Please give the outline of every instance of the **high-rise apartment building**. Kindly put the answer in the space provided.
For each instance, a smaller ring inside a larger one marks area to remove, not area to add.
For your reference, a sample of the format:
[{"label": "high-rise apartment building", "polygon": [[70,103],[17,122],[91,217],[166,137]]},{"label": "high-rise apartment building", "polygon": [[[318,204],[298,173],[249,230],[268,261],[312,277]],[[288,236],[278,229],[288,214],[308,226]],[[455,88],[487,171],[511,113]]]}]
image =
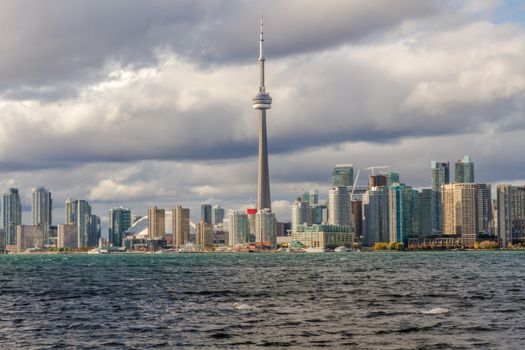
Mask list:
[{"label": "high-rise apartment building", "polygon": [[298,197],[292,205],[292,209],[291,222],[292,232],[298,227],[296,226],[304,224],[310,225],[312,224],[311,219],[311,214],[310,210],[311,210],[310,206],[308,202],[303,201],[301,197]]},{"label": "high-rise apartment building", "polygon": [[[165,239],[165,209],[160,209],[156,207],[156,206],[148,209],[148,238],[152,240],[160,240]],[[173,216],[172,219],[173,221]]]},{"label": "high-rise apartment building", "polygon": [[229,245],[233,246],[245,244],[249,242],[249,233],[250,231],[248,219],[248,215],[244,212],[232,210],[230,211],[228,216],[229,230]]},{"label": "high-rise apartment building", "polygon": [[199,247],[204,249],[209,248],[213,246],[213,225],[205,222],[205,221],[201,219],[201,221],[197,224],[196,237],[196,245]]},{"label": "high-rise apartment building", "polygon": [[390,242],[399,242],[408,245],[409,238],[415,238],[417,235],[419,218],[417,210],[418,192],[411,187],[403,184],[395,183],[389,187],[388,192],[389,190],[389,228]]},{"label": "high-rise apartment building", "polygon": [[422,238],[427,237],[432,235],[432,189],[422,189],[418,196],[418,206],[419,228],[418,233]]},{"label": "high-rise apartment building", "polygon": [[471,159],[469,155],[465,155],[462,159],[456,161],[455,166],[455,183],[475,183],[474,176],[474,164]]},{"label": "high-rise apartment building", "polygon": [[224,208],[220,207],[219,205],[215,205],[212,209],[212,223],[213,225],[217,225],[223,223],[223,220],[225,216],[225,212]]},{"label": "high-rise apartment building", "polygon": [[515,186],[505,184],[497,186],[497,234],[500,244],[504,247],[510,244],[525,242],[525,186]]},{"label": "high-rise apartment building", "polygon": [[333,168],[332,175],[332,187],[348,187],[353,186],[353,164],[341,164],[337,165]]},{"label": "high-rise apartment building", "polygon": [[128,208],[120,207],[116,207],[109,210],[109,221],[108,234],[109,244],[116,247],[120,247],[124,245],[124,234],[127,229],[131,226],[131,210]]},{"label": "high-rise apartment building", "polygon": [[209,204],[201,204],[201,215],[200,219],[205,221],[206,223],[211,224],[212,222],[212,206]]},{"label": "high-rise apartment building", "polygon": [[65,203],[65,218],[66,224],[75,224],[77,227],[77,240],[78,248],[91,246],[92,240],[90,240],[90,235],[91,229],[90,225],[91,221],[91,207],[86,200],[76,200],[68,198],[68,199]]},{"label": "high-rise apartment building", "polygon": [[477,208],[478,232],[483,234],[492,235],[494,234],[493,225],[493,210],[492,206],[491,185],[489,184],[477,184]]},{"label": "high-rise apartment building", "polygon": [[31,207],[32,215],[32,225],[36,225],[40,226],[44,234],[44,244],[49,244],[49,229],[52,224],[52,202],[51,193],[46,189],[42,187],[32,189],[32,203]]},{"label": "high-rise apartment building", "polygon": [[6,239],[6,245],[16,245],[16,226],[22,224],[22,211],[20,198],[18,188],[10,188],[7,192],[3,194],[1,222],[0,228],[5,231]]},{"label": "high-rise apartment building", "polygon": [[338,187],[333,187],[329,191],[328,206],[328,210],[329,218],[328,223],[331,225],[340,225],[347,226],[351,227],[351,217],[350,196],[349,187],[343,186]]},{"label": "high-rise apartment building", "polygon": [[255,217],[255,227],[256,243],[273,246],[277,245],[276,244],[276,236],[277,222],[274,214],[267,209],[262,210],[258,211]]},{"label": "high-rise apartment building", "polygon": [[101,221],[99,216],[93,214],[91,215],[90,224],[90,229],[88,241],[88,245],[92,247],[95,247],[99,245],[99,243],[101,236]]},{"label": "high-rise apartment building", "polygon": [[450,183],[449,162],[443,162],[431,161],[432,177],[432,233],[435,235],[441,234],[442,230],[442,209],[441,186]]},{"label": "high-rise apartment building", "polygon": [[389,193],[388,188],[380,186],[382,187],[372,187],[362,196],[363,206],[363,225],[364,229],[363,236],[363,243],[366,245],[372,245],[378,242],[388,242],[390,238],[389,233]]},{"label": "high-rise apartment building", "polygon": [[179,205],[172,210],[173,235],[174,239],[174,246],[179,249],[189,242],[190,236],[190,210]]},{"label": "high-rise apartment building", "polygon": [[455,184],[446,184],[442,185],[442,203],[443,235],[455,235],[460,236],[465,245],[472,246],[476,242],[478,234],[477,199],[478,188],[476,184],[460,183]]}]

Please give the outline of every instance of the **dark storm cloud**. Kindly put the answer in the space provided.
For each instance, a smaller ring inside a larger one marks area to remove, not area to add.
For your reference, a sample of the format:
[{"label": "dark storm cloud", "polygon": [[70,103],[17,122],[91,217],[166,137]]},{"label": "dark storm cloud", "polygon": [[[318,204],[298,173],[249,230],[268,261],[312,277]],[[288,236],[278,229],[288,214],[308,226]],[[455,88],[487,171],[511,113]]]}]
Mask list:
[{"label": "dark storm cloud", "polygon": [[389,6],[389,1],[345,1],[333,0],[320,2],[311,0],[271,1],[262,2],[234,0],[201,1],[185,0],[172,1],[158,0],[141,1],[137,0],[53,0],[47,1],[29,0],[3,1],[0,5],[0,31],[4,34],[0,46],[0,90],[6,98],[55,100],[69,96],[80,87],[103,78],[113,66],[136,67],[149,66],[157,63],[159,50],[169,50],[191,62],[204,66],[246,61],[253,58],[256,46],[258,16],[262,13],[266,14],[272,44],[267,51],[275,57],[322,49],[357,39],[397,24],[406,19],[422,17],[436,11],[436,5],[416,0],[398,0],[395,6]]}]

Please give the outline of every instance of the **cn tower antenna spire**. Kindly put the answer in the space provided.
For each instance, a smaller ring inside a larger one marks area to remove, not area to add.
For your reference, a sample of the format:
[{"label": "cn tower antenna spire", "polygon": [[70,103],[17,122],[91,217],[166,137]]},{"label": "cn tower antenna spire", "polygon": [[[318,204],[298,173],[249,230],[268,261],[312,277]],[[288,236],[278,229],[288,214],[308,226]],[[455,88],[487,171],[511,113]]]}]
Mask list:
[{"label": "cn tower antenna spire", "polygon": [[264,60],[265,62],[264,53],[264,49],[263,20],[263,16],[261,16],[260,25],[260,36],[259,59],[258,59],[260,63],[260,84],[259,91],[264,93],[265,89],[265,73]]}]

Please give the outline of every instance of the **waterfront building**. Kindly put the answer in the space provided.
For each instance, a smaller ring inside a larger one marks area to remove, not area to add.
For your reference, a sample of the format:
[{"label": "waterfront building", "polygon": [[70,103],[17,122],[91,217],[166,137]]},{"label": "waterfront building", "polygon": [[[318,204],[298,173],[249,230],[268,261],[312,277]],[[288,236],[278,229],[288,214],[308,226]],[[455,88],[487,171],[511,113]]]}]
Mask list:
[{"label": "waterfront building", "polygon": [[380,187],[372,187],[364,194],[362,199],[363,203],[363,226],[364,230],[363,235],[363,243],[366,245],[372,245],[378,242],[388,242],[390,237],[389,234],[389,193],[388,188],[382,186]]},{"label": "waterfront building", "polygon": [[222,223],[225,215],[225,210],[219,205],[214,205],[212,209],[212,224],[215,225]]},{"label": "waterfront building", "polygon": [[441,185],[450,183],[449,162],[443,162],[431,161],[432,179],[432,231],[433,235],[437,235],[441,234],[442,230],[442,210]]},{"label": "waterfront building", "polygon": [[166,235],[165,228],[165,209],[160,209],[156,207],[156,206],[148,209],[148,239],[153,240],[164,240]]},{"label": "waterfront building", "polygon": [[264,41],[263,36],[263,21],[261,17],[259,49],[260,81],[259,90],[255,97],[253,97],[253,108],[259,111],[259,120],[258,125],[259,135],[258,169],[258,200],[257,207],[258,211],[266,208],[271,210],[270,182],[269,177],[268,151],[267,146],[266,110],[271,108],[272,100],[269,93],[266,91],[265,82],[265,64],[264,49],[263,45]]},{"label": "waterfront building", "polygon": [[362,211],[363,205],[362,200],[352,200],[351,204],[352,214],[352,225],[355,236],[359,238],[363,236],[363,209]]},{"label": "waterfront building", "polygon": [[212,206],[209,204],[201,204],[201,215],[200,219],[205,221],[206,223],[211,224],[212,222]]},{"label": "waterfront building", "polygon": [[77,225],[73,224],[58,224],[57,227],[57,248],[65,248],[74,249],[78,248],[78,240]]},{"label": "waterfront building", "polygon": [[332,249],[339,246],[343,246],[352,247],[355,237],[349,226],[343,225],[319,225],[315,224],[311,226],[305,225],[299,225],[296,230],[292,232],[291,241],[299,242],[299,243],[308,248],[318,248],[325,249],[330,248]]},{"label": "waterfront building", "polygon": [[276,246],[276,237],[277,221],[275,215],[268,209],[264,209],[259,211],[258,211],[255,217],[255,227],[256,243],[269,246]]},{"label": "waterfront building", "polygon": [[0,228],[4,230],[6,235],[6,245],[16,245],[16,226],[22,224],[22,211],[20,197],[19,192],[17,188],[10,188],[7,192],[3,194],[1,222]]},{"label": "waterfront building", "polygon": [[[88,242],[88,246],[93,247],[99,246],[99,242],[101,237],[101,224],[100,217],[96,215],[92,214],[90,220],[89,235]],[[124,240],[123,236],[122,242]],[[124,232],[123,235],[124,236]]]},{"label": "waterfront building", "polygon": [[189,243],[190,235],[190,209],[177,205],[172,211],[173,236],[174,244],[175,248],[180,248]]},{"label": "waterfront building", "polygon": [[427,237],[432,235],[432,189],[422,189],[418,195],[418,204],[419,228],[418,233],[422,238]]},{"label": "waterfront building", "polygon": [[332,171],[332,187],[349,187],[353,186],[353,164],[341,164],[335,166]]},{"label": "waterfront building", "polygon": [[249,242],[249,232],[250,232],[248,219],[248,215],[245,213],[240,211],[232,210],[229,214],[228,219],[229,245],[233,246],[245,244]]},{"label": "waterfront building", "polygon": [[248,217],[249,229],[249,237],[248,242],[255,242],[255,216],[257,212],[257,208],[246,208],[246,213]]},{"label": "waterfront building", "polygon": [[329,190],[328,209],[329,218],[328,223],[331,225],[343,225],[351,227],[351,218],[350,197],[349,188],[345,186],[341,186],[339,187],[333,187]]},{"label": "waterfront building", "polygon": [[493,224],[493,214],[491,190],[491,184],[477,184],[477,210],[478,232],[481,234],[490,235],[494,235]]},{"label": "waterfront building", "polygon": [[23,252],[30,248],[43,249],[45,242],[45,234],[43,226],[39,225],[16,225],[16,240],[17,252]]},{"label": "waterfront building", "polygon": [[127,229],[131,226],[131,210],[128,208],[120,207],[116,207],[109,210],[109,221],[108,234],[109,244],[115,247],[120,247],[124,245],[124,234]]},{"label": "waterfront building", "polygon": [[471,159],[469,155],[465,155],[462,159],[456,161],[455,166],[455,183],[475,183],[474,176],[474,164]]},{"label": "waterfront building", "polygon": [[442,202],[443,234],[460,236],[464,244],[468,246],[473,246],[477,239],[478,233],[477,200],[477,184],[458,183],[456,184],[443,184],[441,190]]},{"label": "waterfront building", "polygon": [[90,234],[91,230],[90,226],[91,220],[91,207],[86,200],[77,200],[68,198],[65,203],[65,224],[75,224],[77,227],[77,231],[78,239],[77,237],[78,248],[91,246],[92,240],[90,240]]},{"label": "waterfront building", "polygon": [[213,225],[209,223],[206,223],[202,218],[201,220],[197,225],[196,241],[196,245],[201,248],[205,249],[209,248],[213,246],[213,240],[214,236]]},{"label": "waterfront building", "polygon": [[48,190],[43,187],[39,187],[37,188],[33,188],[32,193],[32,201],[31,205],[32,219],[32,225],[40,225],[44,234],[44,243],[49,245],[49,229],[52,224],[52,199],[51,194]]},{"label": "waterfront building", "polygon": [[509,244],[521,243],[525,243],[525,186],[516,186],[505,184],[497,185],[497,236],[501,246],[505,247]]},{"label": "waterfront building", "polygon": [[417,204],[418,196],[418,192],[411,187],[404,184],[395,183],[388,187],[389,213],[389,228],[390,242],[395,242],[404,243],[406,247],[410,238],[416,238],[418,227]]},{"label": "waterfront building", "polygon": [[311,221],[310,207],[309,203],[305,201],[300,197],[297,197],[296,201],[292,204],[291,223],[292,231],[294,231],[298,225],[305,224],[309,225],[313,223]]}]

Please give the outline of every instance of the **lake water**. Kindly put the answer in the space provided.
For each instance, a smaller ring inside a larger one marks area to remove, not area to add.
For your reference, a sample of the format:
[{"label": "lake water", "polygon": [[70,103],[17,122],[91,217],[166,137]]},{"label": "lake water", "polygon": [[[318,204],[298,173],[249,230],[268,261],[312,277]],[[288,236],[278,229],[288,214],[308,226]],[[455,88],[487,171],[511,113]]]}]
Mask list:
[{"label": "lake water", "polygon": [[[174,254],[84,255],[0,255],[0,346],[8,349],[113,348],[117,349],[170,348],[232,349],[261,348],[428,349],[525,349],[525,252],[415,252],[292,254],[280,253],[246,254]],[[438,307],[450,310],[441,314],[422,313]]]}]

